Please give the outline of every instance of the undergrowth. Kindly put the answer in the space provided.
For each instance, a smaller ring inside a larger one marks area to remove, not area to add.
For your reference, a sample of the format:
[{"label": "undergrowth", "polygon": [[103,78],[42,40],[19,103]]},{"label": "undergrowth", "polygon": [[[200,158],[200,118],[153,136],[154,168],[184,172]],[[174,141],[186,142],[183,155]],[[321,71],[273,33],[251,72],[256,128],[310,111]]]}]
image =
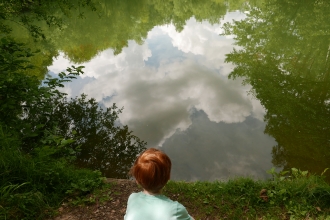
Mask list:
[{"label": "undergrowth", "polygon": [[[116,105],[103,111],[93,99],[86,100],[86,95],[67,101],[67,94],[59,91],[59,88],[64,87],[64,83],[70,82],[82,73],[83,66],[76,67],[72,66],[60,73],[54,78],[47,76],[42,82],[30,72],[35,68],[30,59],[40,52],[34,51],[26,44],[17,42],[9,36],[1,36],[0,43],[0,165],[0,219],[41,219],[53,215],[54,211],[66,200],[81,198],[103,185],[104,179],[100,171],[93,171],[85,169],[78,169],[76,165],[82,166],[82,162],[92,162],[84,166],[94,169],[93,162],[98,161],[103,161],[107,171],[115,176],[120,176],[129,164],[134,161],[136,154],[143,150],[146,143],[135,136],[129,131],[127,126],[116,126],[118,115],[122,110],[117,110]],[[87,159],[79,157],[86,154]]]},{"label": "undergrowth", "polygon": [[90,193],[93,189],[102,185],[104,179],[99,171],[92,171],[85,169],[78,169],[69,164],[67,160],[63,158],[54,159],[50,153],[50,147],[39,148],[37,152],[32,152],[35,154],[26,154],[21,152],[16,138],[9,135],[0,127],[0,183],[0,219],[41,219],[54,214],[54,208],[56,208],[62,203],[64,199],[75,198]]},{"label": "undergrowth", "polygon": [[307,171],[303,171],[293,168],[290,172],[276,173],[273,168],[270,172],[275,177],[271,180],[254,180],[247,178],[238,178],[229,180],[226,182],[195,182],[191,183],[183,182],[170,181],[164,189],[165,195],[184,204],[188,209],[195,213],[194,219],[201,219],[207,217],[210,219],[330,219],[330,185],[324,181],[323,176],[310,175]]}]

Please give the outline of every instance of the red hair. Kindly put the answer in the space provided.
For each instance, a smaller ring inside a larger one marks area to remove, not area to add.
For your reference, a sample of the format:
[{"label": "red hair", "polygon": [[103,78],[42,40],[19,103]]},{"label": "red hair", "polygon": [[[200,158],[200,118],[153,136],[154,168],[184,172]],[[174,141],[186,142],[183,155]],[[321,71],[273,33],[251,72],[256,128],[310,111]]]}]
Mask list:
[{"label": "red hair", "polygon": [[130,171],[130,174],[135,177],[136,181],[146,190],[155,193],[159,192],[163,188],[170,178],[171,166],[171,160],[166,154],[159,150],[154,148],[151,148],[144,151],[136,160],[133,166]]}]

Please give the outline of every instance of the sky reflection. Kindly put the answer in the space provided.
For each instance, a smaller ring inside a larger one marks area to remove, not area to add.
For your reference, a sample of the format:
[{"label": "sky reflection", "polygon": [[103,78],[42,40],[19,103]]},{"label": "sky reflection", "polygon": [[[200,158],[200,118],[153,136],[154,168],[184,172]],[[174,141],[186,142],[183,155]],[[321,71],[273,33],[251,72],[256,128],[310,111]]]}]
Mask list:
[{"label": "sky reflection", "polygon": [[[94,98],[106,107],[112,106],[113,101],[120,107],[124,105],[124,110],[120,117],[121,122],[128,125],[135,135],[148,142],[148,147],[162,147],[171,157],[173,161],[173,179],[198,180],[206,180],[223,179],[235,175],[249,175],[257,177],[264,177],[265,171],[271,168],[271,149],[276,143],[273,139],[263,133],[265,125],[263,121],[264,110],[258,101],[246,94],[250,87],[241,85],[241,80],[228,80],[227,77],[233,68],[232,64],[224,63],[225,55],[233,49],[233,38],[218,35],[222,32],[221,25],[212,25],[207,22],[199,23],[192,17],[187,23],[183,31],[178,34],[173,25],[155,27],[150,33],[142,46],[133,41],[118,55],[114,56],[112,49],[105,50],[89,62],[83,64],[85,68],[85,74],[66,86],[65,91],[71,96],[76,96],[82,93]],[[55,74],[61,71],[71,64],[62,53],[48,69]],[[240,19],[244,18],[244,14],[236,12],[227,14],[223,20]]]}]

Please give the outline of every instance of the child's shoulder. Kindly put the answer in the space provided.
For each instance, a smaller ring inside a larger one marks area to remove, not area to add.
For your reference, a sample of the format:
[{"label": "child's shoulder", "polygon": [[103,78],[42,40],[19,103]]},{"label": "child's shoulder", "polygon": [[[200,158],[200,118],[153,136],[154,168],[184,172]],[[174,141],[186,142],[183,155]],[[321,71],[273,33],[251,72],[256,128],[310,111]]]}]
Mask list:
[{"label": "child's shoulder", "polygon": [[143,199],[144,200],[155,200],[170,203],[179,203],[176,201],[174,201],[169,198],[166,196],[162,194],[154,195],[148,195],[143,192],[134,192],[129,196],[129,200]]},{"label": "child's shoulder", "polygon": [[129,198],[134,198],[142,196],[142,192],[134,192],[130,194]]}]

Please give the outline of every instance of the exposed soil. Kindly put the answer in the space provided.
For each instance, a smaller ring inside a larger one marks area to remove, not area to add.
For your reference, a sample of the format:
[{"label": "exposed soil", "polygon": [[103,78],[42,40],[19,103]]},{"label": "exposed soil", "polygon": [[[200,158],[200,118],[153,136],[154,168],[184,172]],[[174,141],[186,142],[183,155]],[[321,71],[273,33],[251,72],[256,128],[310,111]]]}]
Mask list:
[{"label": "exposed soil", "polygon": [[[126,207],[128,198],[132,192],[139,192],[143,190],[137,185],[135,181],[126,179],[114,179],[108,178],[106,182],[112,185],[108,190],[102,192],[102,195],[108,195],[106,201],[102,201],[98,200],[90,205],[86,205],[77,206],[69,205],[65,203],[59,208],[59,215],[49,220],[115,220],[123,220],[126,212]],[[180,200],[179,202],[183,204],[186,208],[189,214],[194,217],[201,216],[199,210],[192,206],[188,200]],[[171,199],[175,201],[179,199],[179,194],[168,194],[167,196]],[[197,218],[199,219],[208,220],[218,219],[211,216],[206,216],[202,217]],[[96,198],[98,196],[92,195]]]},{"label": "exposed soil", "polygon": [[125,179],[107,179],[107,182],[112,183],[116,183],[109,189],[111,201],[100,202],[97,200],[95,204],[91,205],[77,206],[71,206],[64,204],[59,209],[60,215],[54,218],[53,220],[90,220],[94,219],[103,220],[112,220],[123,219],[126,211],[126,206],[129,195],[134,192],[138,192],[142,190],[140,189],[134,181],[129,180]]}]

